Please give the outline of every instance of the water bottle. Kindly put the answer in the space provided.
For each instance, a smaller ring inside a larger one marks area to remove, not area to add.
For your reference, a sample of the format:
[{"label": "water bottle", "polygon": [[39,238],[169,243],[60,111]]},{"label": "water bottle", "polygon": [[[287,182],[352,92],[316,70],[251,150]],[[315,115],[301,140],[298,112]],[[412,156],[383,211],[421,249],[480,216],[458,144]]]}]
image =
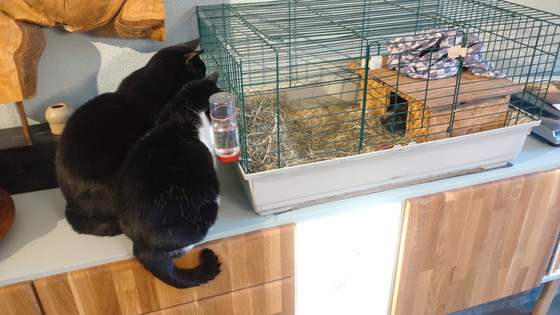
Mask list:
[{"label": "water bottle", "polygon": [[216,155],[220,161],[227,162],[238,161],[240,156],[240,152],[238,130],[236,117],[237,111],[234,97],[228,92],[221,92],[211,95],[209,99],[210,107],[210,113],[211,121],[214,137],[214,146]]}]

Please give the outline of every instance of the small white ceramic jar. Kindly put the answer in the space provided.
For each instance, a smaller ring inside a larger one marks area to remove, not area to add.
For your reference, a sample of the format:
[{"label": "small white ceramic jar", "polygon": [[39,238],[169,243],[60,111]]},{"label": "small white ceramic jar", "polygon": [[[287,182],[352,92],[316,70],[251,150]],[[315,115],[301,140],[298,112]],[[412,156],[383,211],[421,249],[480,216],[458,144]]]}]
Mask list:
[{"label": "small white ceramic jar", "polygon": [[63,103],[58,103],[52,105],[48,107],[45,113],[45,117],[50,127],[52,134],[57,135],[61,135],[66,123],[72,114],[74,110],[71,106]]}]

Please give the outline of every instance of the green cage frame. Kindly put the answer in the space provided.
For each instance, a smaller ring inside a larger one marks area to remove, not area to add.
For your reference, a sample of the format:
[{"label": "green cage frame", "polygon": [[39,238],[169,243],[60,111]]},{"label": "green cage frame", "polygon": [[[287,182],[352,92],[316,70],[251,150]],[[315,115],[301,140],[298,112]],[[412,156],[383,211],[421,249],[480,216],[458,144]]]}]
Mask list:
[{"label": "green cage frame", "polygon": [[[560,47],[560,16],[501,0],[351,0],[343,2],[330,0],[281,0],[266,2],[197,6],[201,46],[204,51],[203,57],[210,71],[220,71],[220,86],[234,95],[240,112],[238,116],[241,148],[241,166],[246,174],[385,149],[414,142],[423,142],[431,136],[434,129],[426,131],[425,107],[412,114],[412,101],[401,93],[406,84],[397,74],[393,83],[384,83],[384,96],[372,95],[370,61],[373,56],[388,57],[387,42],[399,36],[410,36],[434,29],[452,30],[461,35],[463,48],[468,34],[475,34],[483,43],[484,59],[492,62],[496,70],[506,75],[508,82],[521,87],[504,100],[477,106],[482,116],[472,120],[473,125],[483,125],[505,120],[503,126],[519,124],[525,121],[539,119],[550,79],[557,72]],[[457,121],[462,114],[463,98],[474,91],[462,70],[449,81],[445,118],[441,128],[450,138],[467,123]],[[430,92],[437,80],[426,78],[423,96],[414,99],[424,103],[432,101]],[[376,99],[383,100],[385,115],[374,119],[370,102]],[[489,93],[495,89],[490,86],[475,90],[478,94]],[[349,68],[348,63],[362,60],[358,70]],[[457,58],[460,70],[464,65],[464,55]],[[412,128],[422,129],[422,135],[413,134]],[[407,134],[401,130],[406,123]],[[265,145],[258,139],[268,139]]]}]

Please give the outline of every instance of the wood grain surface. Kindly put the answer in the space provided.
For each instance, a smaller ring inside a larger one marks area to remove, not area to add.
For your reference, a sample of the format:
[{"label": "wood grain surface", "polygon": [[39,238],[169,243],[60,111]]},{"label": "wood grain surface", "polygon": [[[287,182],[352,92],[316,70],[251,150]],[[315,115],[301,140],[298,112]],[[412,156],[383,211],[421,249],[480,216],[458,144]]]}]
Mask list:
[{"label": "wood grain surface", "polygon": [[532,313],[532,315],[547,315],[549,309],[557,293],[560,286],[560,279],[556,279],[546,283],[544,287]]},{"label": "wood grain surface", "polygon": [[35,96],[37,87],[37,65],[45,45],[45,41],[43,33],[39,26],[28,23],[15,21],[8,16],[0,12],[0,55],[0,90],[0,104],[25,100]]},{"label": "wood grain surface", "polygon": [[[409,115],[414,116],[415,121],[407,121],[407,136],[415,137],[425,133],[426,135],[425,139],[419,138],[417,142],[431,141],[451,137],[459,136],[504,127],[506,124],[510,95],[481,100],[466,102],[458,107],[456,111],[452,111],[448,109],[439,109],[432,111],[424,111],[422,107],[413,108],[409,108]],[[453,128],[449,134],[447,129],[450,127],[450,121],[453,121]],[[414,102],[413,104],[417,104],[421,102]],[[416,111],[416,113],[410,112]],[[411,129],[416,128],[416,130]]]},{"label": "wood grain surface", "polygon": [[54,26],[58,24],[69,31],[76,32],[84,32],[105,25],[110,19],[116,15],[122,6],[125,0],[103,0],[91,1],[85,0],[65,1],[43,0],[3,0],[0,6],[0,11],[4,11],[15,20],[26,21],[46,26]]},{"label": "wood grain surface", "polygon": [[35,280],[34,284],[46,314],[139,314],[163,309],[251,287],[294,276],[294,224],[289,224],[209,242],[197,247],[175,262],[179,267],[193,267],[199,264],[199,253],[202,248],[209,248],[215,251],[222,263],[221,272],[216,279],[203,286],[181,290],[171,287],[154,277],[147,271],[135,259],[131,259]]},{"label": "wood grain surface", "polygon": [[5,286],[0,288],[0,314],[5,315],[17,315],[15,314],[27,315],[42,314],[37,298],[33,289],[32,282],[28,281]]},{"label": "wood grain surface", "polygon": [[[447,78],[427,80],[423,79],[414,79],[399,74],[397,70],[392,70],[386,67],[387,59],[385,56],[381,68],[368,71],[368,78],[376,79],[395,89],[398,87],[398,95],[410,101],[418,100],[424,102],[428,108],[434,109],[439,108],[443,109],[450,108],[453,103],[457,80],[457,76]],[[518,93],[523,91],[523,87],[506,79],[501,79],[477,76],[469,72],[461,72],[460,85],[458,90],[457,103],[470,102],[483,99],[503,96]],[[363,78],[365,73],[360,61],[348,62],[348,67],[357,71]]]},{"label": "wood grain surface", "polygon": [[406,201],[405,212],[391,314],[445,314],[511,295],[538,286],[545,273],[560,229],[560,169],[556,169],[443,192],[410,199]]},{"label": "wood grain surface", "polygon": [[220,295],[213,297],[150,313],[150,315],[252,315],[291,315],[295,314],[295,282],[293,277],[279,280]]},{"label": "wood grain surface", "polygon": [[0,4],[0,11],[10,18],[16,21],[24,21],[44,26],[53,27],[58,25],[70,32],[82,32],[91,31],[99,35],[132,38],[150,38],[156,40],[163,41],[165,36],[165,10],[163,0],[105,0],[89,1],[85,0],[65,1],[43,0],[2,0]]},{"label": "wood grain surface", "polygon": [[127,0],[120,11],[113,19],[103,26],[92,30],[92,33],[102,36],[120,37],[129,38],[149,38],[154,40],[165,41],[165,9],[163,0]]}]

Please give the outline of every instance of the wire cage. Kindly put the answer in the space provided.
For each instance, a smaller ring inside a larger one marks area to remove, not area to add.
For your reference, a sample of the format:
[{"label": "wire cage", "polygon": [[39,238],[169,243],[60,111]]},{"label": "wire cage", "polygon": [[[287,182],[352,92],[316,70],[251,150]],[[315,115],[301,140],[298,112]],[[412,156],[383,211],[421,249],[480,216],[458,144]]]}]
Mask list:
[{"label": "wire cage", "polygon": [[349,0],[344,2],[329,0],[280,0],[267,2],[198,6],[199,28],[203,57],[209,69],[220,71],[220,86],[235,95],[240,113],[238,120],[241,148],[240,166],[246,174],[256,173],[428,142],[537,121],[558,59],[560,40],[560,16],[500,0]]},{"label": "wire cage", "polygon": [[[540,109],[534,99],[545,96],[559,51],[559,16],[503,1],[490,0],[401,0],[397,1],[363,0],[346,1],[342,7],[338,1],[320,0],[288,0],[261,3],[203,6],[198,8],[201,43],[209,68],[220,72],[222,85],[236,96],[241,113],[239,122],[242,148],[242,165],[245,172],[250,173],[391,148],[395,145],[422,142],[522,123],[528,119],[539,119]],[[470,64],[479,63],[474,70],[468,71]],[[458,50],[456,58],[450,58],[453,49]],[[396,48],[388,51],[389,44]]]}]

